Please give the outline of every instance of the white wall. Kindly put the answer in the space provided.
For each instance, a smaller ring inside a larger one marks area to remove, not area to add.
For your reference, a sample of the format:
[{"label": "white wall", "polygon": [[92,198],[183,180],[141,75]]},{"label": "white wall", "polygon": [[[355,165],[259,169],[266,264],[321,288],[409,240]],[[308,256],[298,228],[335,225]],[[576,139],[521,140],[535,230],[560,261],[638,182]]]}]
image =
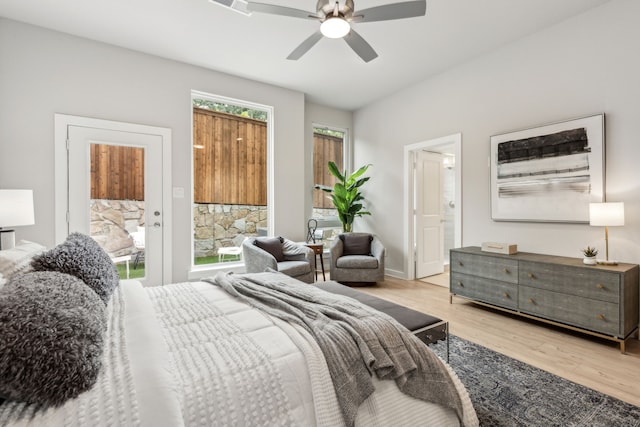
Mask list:
[{"label": "white wall", "polygon": [[405,271],[402,225],[404,217],[403,195],[403,146],[409,144],[456,133],[462,132],[462,157],[456,165],[462,167],[463,245],[478,245],[485,241],[517,242],[519,250],[578,257],[582,248],[589,244],[605,250],[603,228],[574,224],[493,222],[491,216],[488,158],[491,135],[601,113],[606,113],[606,179],[607,201],[625,201],[626,225],[610,229],[610,258],[633,263],[640,263],[640,145],[639,141],[640,95],[640,56],[638,52],[640,4],[637,0],[616,0],[451,70],[354,112],[354,142],[355,164],[373,163],[372,179],[367,190],[373,216],[367,219],[367,225],[380,235],[387,248],[387,268]]},{"label": "white wall", "polygon": [[[305,94],[95,42],[0,18],[0,188],[34,188],[36,212],[36,226],[17,228],[17,238],[38,241],[50,247],[54,244],[54,112],[172,128],[173,133],[172,170],[173,186],[185,188],[185,199],[173,199],[173,272],[175,281],[186,280],[191,250],[190,208],[191,190],[191,104],[190,93],[192,89],[274,106],[275,130],[275,233],[294,239],[304,239],[308,214],[300,200],[308,192],[305,186]],[[213,44],[211,55],[217,54]]]}]

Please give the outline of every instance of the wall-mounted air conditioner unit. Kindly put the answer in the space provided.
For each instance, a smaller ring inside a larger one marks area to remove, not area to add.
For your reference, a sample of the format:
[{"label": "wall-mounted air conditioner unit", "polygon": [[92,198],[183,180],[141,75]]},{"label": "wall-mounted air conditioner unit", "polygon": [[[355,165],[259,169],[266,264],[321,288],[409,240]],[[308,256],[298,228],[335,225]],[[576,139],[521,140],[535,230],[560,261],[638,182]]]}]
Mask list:
[{"label": "wall-mounted air conditioner unit", "polygon": [[210,3],[218,4],[226,7],[245,15],[250,15],[251,13],[248,8],[248,4],[247,1],[241,0],[209,0]]}]

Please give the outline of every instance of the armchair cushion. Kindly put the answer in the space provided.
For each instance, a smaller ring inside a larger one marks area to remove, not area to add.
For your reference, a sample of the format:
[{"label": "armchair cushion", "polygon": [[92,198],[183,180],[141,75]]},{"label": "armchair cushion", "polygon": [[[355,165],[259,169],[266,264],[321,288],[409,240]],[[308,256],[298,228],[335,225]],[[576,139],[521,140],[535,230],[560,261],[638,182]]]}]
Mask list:
[{"label": "armchair cushion", "polygon": [[287,275],[291,277],[296,277],[304,275],[312,272],[310,263],[305,261],[285,261],[278,263],[278,271]]},{"label": "armchair cushion", "polygon": [[340,268],[351,269],[377,269],[379,264],[377,258],[371,256],[365,255],[347,255],[338,258],[336,262],[336,267]]},{"label": "armchair cushion", "polygon": [[371,255],[371,243],[373,239],[373,235],[366,233],[349,233],[347,234],[340,234],[339,237],[343,243],[343,256],[350,255]]},{"label": "armchair cushion", "polygon": [[284,239],[281,237],[262,237],[254,239],[254,244],[263,250],[271,254],[275,258],[277,262],[281,262],[285,260],[283,249],[283,245]]}]

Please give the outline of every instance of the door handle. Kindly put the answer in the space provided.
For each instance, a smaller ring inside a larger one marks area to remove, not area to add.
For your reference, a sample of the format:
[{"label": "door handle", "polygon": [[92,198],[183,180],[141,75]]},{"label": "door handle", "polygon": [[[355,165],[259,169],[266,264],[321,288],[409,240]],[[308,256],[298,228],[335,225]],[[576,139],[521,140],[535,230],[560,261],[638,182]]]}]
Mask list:
[{"label": "door handle", "polygon": [[160,228],[161,227],[161,223],[160,222],[156,222],[152,225],[156,228]]}]

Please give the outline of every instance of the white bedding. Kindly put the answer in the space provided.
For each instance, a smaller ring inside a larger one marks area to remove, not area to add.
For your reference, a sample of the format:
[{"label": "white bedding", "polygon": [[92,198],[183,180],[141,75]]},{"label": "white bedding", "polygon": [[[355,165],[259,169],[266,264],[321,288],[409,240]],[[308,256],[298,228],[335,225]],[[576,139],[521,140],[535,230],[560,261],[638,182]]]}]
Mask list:
[{"label": "white bedding", "polygon": [[[110,321],[103,370],[95,387],[57,409],[38,411],[27,405],[7,402],[0,406],[0,425],[21,426],[111,426],[248,426],[252,425],[343,426],[342,419],[327,367],[319,347],[308,333],[254,309],[215,286],[205,282],[185,283],[145,289],[137,281],[122,281],[109,306]],[[376,381],[376,391],[360,408],[355,424],[363,426],[461,425],[452,410],[405,396],[392,381]],[[465,389],[453,373],[464,407],[464,425],[477,425],[478,421]]]}]

